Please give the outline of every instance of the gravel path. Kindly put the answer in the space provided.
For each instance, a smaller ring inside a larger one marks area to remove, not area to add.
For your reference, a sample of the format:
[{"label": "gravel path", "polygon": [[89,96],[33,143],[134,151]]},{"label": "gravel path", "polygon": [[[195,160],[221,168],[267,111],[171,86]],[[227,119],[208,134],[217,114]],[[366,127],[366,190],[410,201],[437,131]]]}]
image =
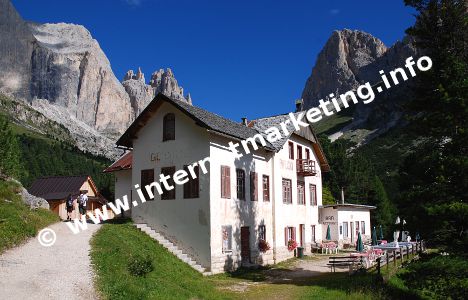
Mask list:
[{"label": "gravel path", "polygon": [[0,299],[98,299],[93,287],[93,275],[89,255],[90,247],[89,242],[91,237],[98,229],[100,225],[88,224],[88,229],[75,235],[70,230],[65,223],[57,223],[48,227],[54,230],[57,236],[56,243],[50,247],[44,247],[39,243],[37,238],[33,238],[23,245],[9,250],[0,256]]},{"label": "gravel path", "polygon": [[[290,282],[296,280],[301,280],[308,279],[312,277],[320,276],[326,274],[330,274],[330,267],[327,265],[329,261],[329,255],[324,256],[319,256],[311,259],[297,260],[294,264],[287,268],[281,268],[268,270],[264,273],[267,277],[268,281],[276,283],[281,282]],[[348,268],[340,268],[336,267],[336,272],[348,272]]]}]

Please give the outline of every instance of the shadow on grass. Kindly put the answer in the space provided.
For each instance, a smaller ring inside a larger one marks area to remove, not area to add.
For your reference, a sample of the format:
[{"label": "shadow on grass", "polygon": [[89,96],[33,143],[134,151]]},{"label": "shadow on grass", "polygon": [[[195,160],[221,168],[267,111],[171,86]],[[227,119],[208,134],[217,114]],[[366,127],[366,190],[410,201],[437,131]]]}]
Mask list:
[{"label": "shadow on grass", "polygon": [[351,275],[347,272],[325,273],[296,267],[292,269],[287,267],[277,266],[263,266],[256,268],[241,268],[236,271],[227,274],[228,277],[254,282],[262,282],[267,284],[282,285],[291,285],[303,287],[320,287],[329,290],[341,291],[347,294],[355,293],[372,295],[372,298],[383,299],[419,299],[415,294],[403,286],[393,285],[389,285],[384,282],[381,275],[379,275],[374,271],[359,273]]}]

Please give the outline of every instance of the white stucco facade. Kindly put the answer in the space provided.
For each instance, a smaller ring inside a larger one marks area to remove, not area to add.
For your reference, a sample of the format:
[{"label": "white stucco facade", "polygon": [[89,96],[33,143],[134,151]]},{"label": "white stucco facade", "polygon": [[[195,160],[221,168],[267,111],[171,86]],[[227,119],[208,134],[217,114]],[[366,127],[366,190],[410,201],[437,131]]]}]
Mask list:
[{"label": "white stucco facade", "polygon": [[359,231],[364,242],[371,240],[370,211],[376,207],[363,205],[341,204],[337,204],[335,205],[327,205],[323,207],[320,207],[320,222],[323,224],[322,229],[322,236],[326,238],[327,229],[330,225],[330,233],[332,241],[337,241],[340,248],[353,247],[356,243]]},{"label": "white stucco facade", "polygon": [[[322,204],[322,178],[323,152],[321,157],[315,152],[318,148],[316,142],[306,137],[314,134],[293,134],[286,140],[281,148],[274,151],[270,148],[261,148],[238,159],[229,149],[229,142],[239,142],[240,140],[219,132],[200,126],[200,121],[193,118],[179,107],[167,102],[163,102],[146,115],[136,134],[132,133],[133,156],[131,170],[116,171],[116,196],[130,193],[135,200],[137,196],[134,186],[142,184],[142,172],[153,172],[155,182],[159,181],[162,168],[173,167],[177,170],[181,170],[187,165],[209,158],[209,163],[202,164],[208,172],[203,174],[204,167],[200,167],[198,193],[197,197],[185,199],[183,185],[175,185],[175,198],[170,200],[164,200],[158,195],[153,199],[132,207],[131,216],[136,223],[145,223],[171,241],[213,274],[235,269],[243,264],[273,264],[292,257],[295,253],[287,248],[288,239],[296,239],[298,246],[304,247],[306,253],[311,251],[311,243],[322,242],[324,229],[319,219],[319,208]],[[163,120],[166,115],[171,113],[175,115],[175,139],[163,141]],[[296,162],[297,157],[306,158],[314,162],[316,169],[316,174],[298,174]],[[243,170],[245,177],[244,182],[245,196],[243,200],[238,194],[237,170]],[[270,246],[270,250],[263,252],[259,250],[260,232]],[[290,182],[291,203],[285,202],[284,182]],[[251,199],[252,190],[251,171],[256,174],[256,199]],[[298,201],[298,181],[303,185],[304,202]],[[222,191],[222,176],[225,181],[228,174],[229,180],[229,188]],[[366,223],[370,226],[369,219],[363,219]],[[264,176],[266,181],[269,185],[263,184]],[[265,197],[265,185],[268,191]],[[291,159],[291,149],[294,154]]]}]

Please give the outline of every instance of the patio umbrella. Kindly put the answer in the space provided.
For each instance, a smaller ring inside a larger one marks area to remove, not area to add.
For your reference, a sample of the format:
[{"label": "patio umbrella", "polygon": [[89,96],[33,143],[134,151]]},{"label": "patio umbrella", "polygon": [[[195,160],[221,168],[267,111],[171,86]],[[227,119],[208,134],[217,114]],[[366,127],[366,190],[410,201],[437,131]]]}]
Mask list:
[{"label": "patio umbrella", "polygon": [[374,225],[372,233],[372,245],[377,245],[377,235],[376,228]]},{"label": "patio umbrella", "polygon": [[326,236],[326,240],[331,240],[331,238],[330,225],[328,225],[327,230]]},{"label": "patio umbrella", "polygon": [[380,240],[383,240],[384,238],[382,227],[382,225],[380,225]]},{"label": "patio umbrella", "polygon": [[362,252],[364,250],[364,246],[362,240],[361,234],[359,231],[358,235],[358,239],[357,242],[356,249],[358,252]]}]

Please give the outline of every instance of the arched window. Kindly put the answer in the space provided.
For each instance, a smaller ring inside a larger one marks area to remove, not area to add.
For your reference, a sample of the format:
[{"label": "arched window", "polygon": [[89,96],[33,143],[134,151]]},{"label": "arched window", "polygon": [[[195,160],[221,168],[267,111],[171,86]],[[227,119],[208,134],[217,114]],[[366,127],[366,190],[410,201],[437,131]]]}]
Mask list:
[{"label": "arched window", "polygon": [[169,113],[165,115],[163,119],[163,141],[174,140],[175,140],[175,116],[173,113]]}]

